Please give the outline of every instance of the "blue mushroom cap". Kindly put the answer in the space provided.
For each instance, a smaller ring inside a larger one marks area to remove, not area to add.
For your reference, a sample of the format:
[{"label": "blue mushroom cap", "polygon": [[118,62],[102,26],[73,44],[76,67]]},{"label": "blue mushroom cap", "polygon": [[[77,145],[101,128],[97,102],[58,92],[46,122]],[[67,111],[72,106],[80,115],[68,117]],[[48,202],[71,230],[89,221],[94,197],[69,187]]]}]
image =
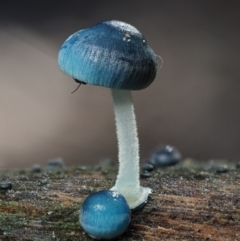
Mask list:
[{"label": "blue mushroom cap", "polygon": [[58,63],[61,70],[72,77],[76,80],[89,84],[94,85],[117,89],[134,90],[139,90],[145,88],[151,84],[156,76],[157,68],[157,58],[152,49],[150,48],[142,34],[134,27],[129,24],[120,21],[113,20],[109,21],[105,21],[86,29],[81,30],[71,35],[63,44],[60,49],[58,57]]},{"label": "blue mushroom cap", "polygon": [[179,163],[182,158],[182,157],[179,151],[174,147],[169,145],[164,145],[166,146],[163,146],[152,154],[150,158],[149,162],[156,167],[169,166],[175,165]]},{"label": "blue mushroom cap", "polygon": [[117,237],[121,235],[127,228],[130,222],[131,218],[131,212],[127,203],[125,199],[122,195],[117,192],[108,190],[103,190],[92,194],[86,198],[82,205],[80,212],[80,222],[83,229],[92,237],[98,239],[112,239]]}]

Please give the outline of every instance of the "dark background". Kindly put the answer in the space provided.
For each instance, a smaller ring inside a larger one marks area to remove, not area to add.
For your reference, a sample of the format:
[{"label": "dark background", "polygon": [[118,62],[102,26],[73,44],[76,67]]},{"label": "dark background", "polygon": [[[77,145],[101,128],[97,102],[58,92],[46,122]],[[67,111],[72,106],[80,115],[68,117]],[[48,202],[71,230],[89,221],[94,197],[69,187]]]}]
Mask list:
[{"label": "dark background", "polygon": [[240,112],[239,108],[240,98],[240,59],[239,55],[240,35],[240,1],[213,1],[171,0],[129,1],[124,0],[80,1],[45,1],[1,1],[0,14],[0,168],[28,166],[38,163],[45,163],[51,158],[62,157],[68,165],[97,163],[106,156],[117,161],[117,145],[110,89],[92,86],[82,86],[74,95],[70,94],[78,85],[69,77],[59,71],[57,64],[57,55],[60,46],[68,36],[79,29],[86,28],[103,20],[113,19],[125,21],[138,28],[144,35],[155,52],[163,58],[164,63],[153,84],[144,90],[133,93],[138,125],[142,160],[146,159],[152,151],[162,144],[170,144],[176,146],[184,156],[199,159],[240,159]]}]

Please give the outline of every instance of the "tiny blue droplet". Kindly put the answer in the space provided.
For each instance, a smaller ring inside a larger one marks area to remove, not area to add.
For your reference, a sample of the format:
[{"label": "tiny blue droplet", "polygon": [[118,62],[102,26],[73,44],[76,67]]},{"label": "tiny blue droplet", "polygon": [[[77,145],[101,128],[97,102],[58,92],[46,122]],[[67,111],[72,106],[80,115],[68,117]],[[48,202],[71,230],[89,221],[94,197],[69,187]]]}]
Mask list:
[{"label": "tiny blue droplet", "polygon": [[182,157],[179,151],[174,147],[169,145],[164,145],[166,146],[163,146],[152,154],[150,157],[149,162],[156,167],[170,166],[178,164],[182,158]]}]

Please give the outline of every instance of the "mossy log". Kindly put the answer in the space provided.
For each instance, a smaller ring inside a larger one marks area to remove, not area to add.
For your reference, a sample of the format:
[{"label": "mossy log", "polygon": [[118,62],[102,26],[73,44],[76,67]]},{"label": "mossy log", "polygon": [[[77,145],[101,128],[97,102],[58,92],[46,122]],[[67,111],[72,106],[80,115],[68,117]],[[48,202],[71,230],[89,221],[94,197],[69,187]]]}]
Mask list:
[{"label": "mossy log", "polygon": [[[155,170],[151,177],[141,180],[142,185],[152,188],[153,192],[144,208],[132,213],[132,219],[128,229],[118,240],[147,240],[151,241],[158,240],[190,240],[235,241],[240,240],[240,169],[228,162],[229,169],[225,173],[217,172],[216,166],[209,162],[195,162],[191,160],[185,160],[179,165],[162,169]],[[36,173],[26,170],[12,170],[1,172],[0,182],[8,180],[12,185],[12,190],[0,190],[0,241],[7,241],[51,241],[67,241],[92,240],[81,228],[78,220],[80,207],[83,200],[92,192],[103,189],[108,189],[113,186],[117,168],[112,167],[101,169],[76,167],[53,171],[43,171]]]}]

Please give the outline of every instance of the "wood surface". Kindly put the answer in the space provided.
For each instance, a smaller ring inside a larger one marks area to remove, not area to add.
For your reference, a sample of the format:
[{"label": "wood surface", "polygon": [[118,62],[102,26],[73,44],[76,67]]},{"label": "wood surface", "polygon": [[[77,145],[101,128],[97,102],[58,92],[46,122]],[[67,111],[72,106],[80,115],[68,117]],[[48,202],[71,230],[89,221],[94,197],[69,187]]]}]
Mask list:
[{"label": "wood surface", "polygon": [[[151,177],[140,180],[142,185],[152,188],[153,192],[144,208],[132,213],[132,219],[128,230],[116,240],[147,240],[151,241],[158,240],[179,240],[183,241],[187,240],[232,241],[240,241],[240,168],[234,163],[222,161],[220,165],[227,164],[229,169],[223,173],[217,171],[221,162],[199,162],[188,159],[173,167],[168,167],[154,170]],[[0,182],[10,181],[13,189],[0,191],[0,241],[7,241],[43,241],[66,241],[93,240],[81,228],[78,220],[79,210],[82,202],[90,193],[103,189],[108,189],[113,186],[117,171],[117,166],[101,167],[95,168],[91,167],[87,168],[80,167],[59,169],[51,171],[46,170],[36,173],[31,170],[5,170],[0,172]]]}]

